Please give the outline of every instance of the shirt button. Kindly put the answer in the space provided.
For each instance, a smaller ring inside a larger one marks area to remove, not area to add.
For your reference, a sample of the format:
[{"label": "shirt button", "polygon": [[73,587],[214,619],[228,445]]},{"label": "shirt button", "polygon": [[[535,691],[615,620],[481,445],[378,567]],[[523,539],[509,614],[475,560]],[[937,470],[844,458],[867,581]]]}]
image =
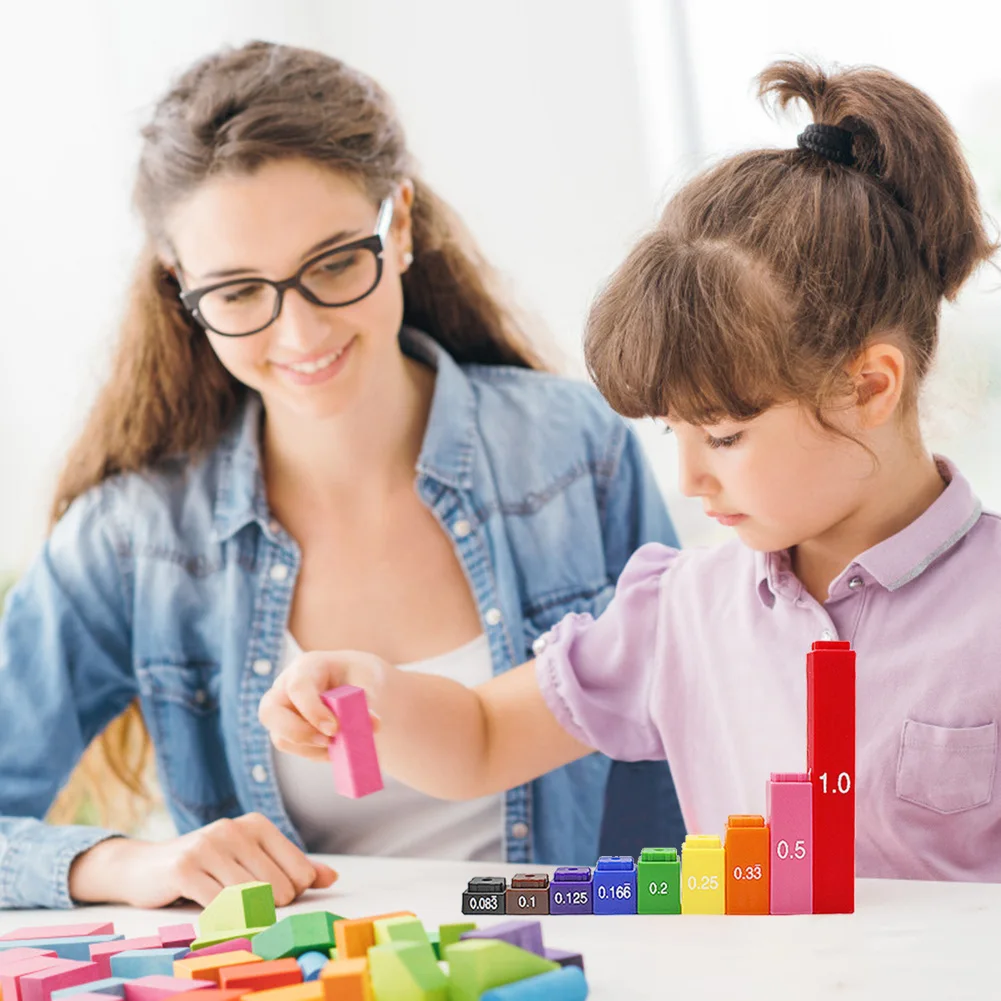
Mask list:
[{"label": "shirt button", "polygon": [[532,647],[533,652],[537,655],[541,654],[547,645],[547,641],[544,636],[540,636],[533,642]]},{"label": "shirt button", "polygon": [[524,839],[528,836],[529,830],[528,825],[523,822],[517,822],[512,825],[510,832],[512,837],[519,839]]},{"label": "shirt button", "polygon": [[855,576],[849,580],[848,585],[849,589],[855,590],[863,586],[864,582],[862,576]]},{"label": "shirt button", "polygon": [[464,519],[459,519],[454,523],[453,528],[454,535],[458,538],[465,538],[471,533],[471,526],[468,520]]},{"label": "shirt button", "polygon": [[254,673],[262,677],[270,675],[272,668],[272,663],[266,659],[259,659],[254,661],[253,666]]},{"label": "shirt button", "polygon": [[832,641],[834,638],[834,633],[829,629],[824,629],[821,634],[821,641]]},{"label": "shirt button", "polygon": [[276,564],[270,568],[270,576],[273,581],[281,582],[287,579],[289,570],[287,566],[283,564]]},{"label": "shirt button", "polygon": [[199,705],[203,705],[206,701],[208,696],[204,689],[198,689],[194,694],[194,698],[195,702]]},{"label": "shirt button", "polygon": [[269,529],[273,535],[278,535],[281,530],[281,526],[279,522],[275,519],[271,519],[268,524]]},{"label": "shirt button", "polygon": [[485,614],[485,620],[488,625],[495,626],[501,622],[502,616],[500,610],[494,607],[487,610]]},{"label": "shirt button", "polygon": [[253,780],[258,783],[261,784],[267,781],[268,775],[267,771],[263,765],[257,764],[252,768],[251,773]]}]

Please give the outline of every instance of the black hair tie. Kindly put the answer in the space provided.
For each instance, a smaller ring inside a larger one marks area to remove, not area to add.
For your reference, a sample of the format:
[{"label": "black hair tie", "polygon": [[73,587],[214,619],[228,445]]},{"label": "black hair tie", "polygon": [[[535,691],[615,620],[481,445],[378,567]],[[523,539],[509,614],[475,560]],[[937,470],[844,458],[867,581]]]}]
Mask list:
[{"label": "black hair tie", "polygon": [[797,144],[799,148],[808,150],[834,162],[849,166],[855,162],[852,150],[853,132],[836,126],[820,124],[808,124],[797,138]]}]

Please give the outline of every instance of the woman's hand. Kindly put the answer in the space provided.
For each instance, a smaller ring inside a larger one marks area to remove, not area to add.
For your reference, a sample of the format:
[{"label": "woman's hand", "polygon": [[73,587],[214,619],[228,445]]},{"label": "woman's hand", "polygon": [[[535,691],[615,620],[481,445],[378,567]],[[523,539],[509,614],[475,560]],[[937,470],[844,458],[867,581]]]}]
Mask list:
[{"label": "woman's hand", "polygon": [[143,908],[162,907],[182,898],[206,907],[224,887],[255,881],[271,883],[277,907],[292,903],[305,889],[329,887],[337,878],[337,873],[322,863],[312,861],[261,814],[252,813],[233,819],[222,819],[182,836],[158,843],[116,837],[99,843],[73,860],[69,876],[69,895],[79,903],[120,903]]},{"label": "woman's hand", "polygon": [[319,696],[326,691],[344,685],[354,685],[365,689],[374,726],[378,730],[378,706],[381,693],[394,669],[386,662],[375,655],[351,651],[333,653],[314,651],[300,654],[277,677],[272,687],[261,700],[258,714],[260,722],[268,729],[273,746],[280,751],[319,761],[327,759],[329,742],[339,731],[336,717]]}]

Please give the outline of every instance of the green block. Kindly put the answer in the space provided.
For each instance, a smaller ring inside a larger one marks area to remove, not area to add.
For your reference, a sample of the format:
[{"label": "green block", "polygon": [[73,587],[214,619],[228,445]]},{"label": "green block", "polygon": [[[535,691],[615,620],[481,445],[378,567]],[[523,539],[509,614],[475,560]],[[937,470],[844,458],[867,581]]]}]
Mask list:
[{"label": "green block", "polygon": [[370,947],[368,951],[369,970],[374,996],[381,1001],[449,1001],[449,980],[442,971],[429,944],[411,941],[396,941]]},{"label": "green block", "polygon": [[338,951],[336,947],[334,947],[329,950],[329,955],[331,960],[337,960],[338,956]]},{"label": "green block", "polygon": [[474,931],[477,927],[475,923],[469,922],[463,922],[461,923],[453,923],[440,925],[438,934],[440,945],[441,956],[443,956],[447,947],[460,941],[463,933],[470,931]]},{"label": "green block", "polygon": [[559,964],[548,961],[534,954],[503,941],[487,939],[471,939],[449,945],[445,951],[445,958],[449,965],[450,1001],[478,1001],[482,993],[490,989],[559,969]]},{"label": "green block", "polygon": [[680,862],[676,848],[644,848],[637,862],[637,914],[681,914]]},{"label": "green block", "polygon": [[247,929],[267,927],[273,924],[276,919],[273,891],[270,883],[254,882],[224,888],[201,913],[198,922],[200,936],[207,937],[214,933],[228,932],[234,929]]},{"label": "green block", "polygon": [[420,920],[412,917],[400,916],[398,917],[379,919],[373,922],[375,941],[377,945],[386,944],[397,941],[415,941],[425,946],[430,944],[428,936]]},{"label": "green block", "polygon": [[428,933],[429,942],[433,950],[436,960],[441,960],[440,932],[433,930]]},{"label": "green block", "polygon": [[245,929],[236,929],[225,932],[212,933],[201,937],[192,942],[190,947],[191,951],[215,945],[238,938],[245,938],[250,939],[266,930],[266,927]]},{"label": "green block", "polygon": [[335,921],[344,920],[340,916],[324,911],[289,915],[254,937],[251,944],[253,952],[265,960],[285,958],[296,958],[304,952],[313,951],[328,952],[335,944],[333,925]]}]

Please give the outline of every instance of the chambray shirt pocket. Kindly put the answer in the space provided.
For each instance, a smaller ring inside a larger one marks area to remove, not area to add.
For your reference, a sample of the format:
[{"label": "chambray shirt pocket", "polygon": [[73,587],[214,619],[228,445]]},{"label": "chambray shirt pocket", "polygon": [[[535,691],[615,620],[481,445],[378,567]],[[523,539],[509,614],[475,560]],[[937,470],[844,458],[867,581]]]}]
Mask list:
[{"label": "chambray shirt pocket", "polygon": [[896,793],[899,798],[941,814],[954,814],[986,805],[991,800],[998,755],[996,722],[972,727],[947,727],[906,719],[902,727],[896,779]]},{"label": "chambray shirt pocket", "polygon": [[191,828],[228,815],[237,798],[223,751],[220,715],[220,666],[212,661],[163,657],[142,661],[136,668],[146,721],[157,749],[160,778],[175,806],[188,815]]}]

